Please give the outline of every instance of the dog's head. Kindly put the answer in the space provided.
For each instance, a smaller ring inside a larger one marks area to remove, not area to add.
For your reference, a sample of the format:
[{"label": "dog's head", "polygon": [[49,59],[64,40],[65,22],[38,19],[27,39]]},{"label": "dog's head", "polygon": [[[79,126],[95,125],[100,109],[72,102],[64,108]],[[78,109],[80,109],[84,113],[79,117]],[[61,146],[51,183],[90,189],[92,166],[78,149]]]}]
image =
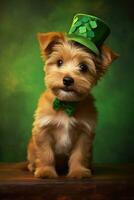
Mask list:
[{"label": "dog's head", "polygon": [[88,95],[89,91],[97,82],[104,73],[105,73],[112,61],[118,57],[118,55],[110,50],[111,49],[103,45],[100,48],[100,56],[97,56],[85,47],[75,42],[68,40],[65,34],[58,32],[51,32],[46,34],[40,33],[38,34],[39,44],[40,42],[41,52],[42,56],[45,61],[45,68],[44,66],[45,74],[45,82],[46,86],[50,89],[57,98],[64,101],[78,101],[84,99]]}]

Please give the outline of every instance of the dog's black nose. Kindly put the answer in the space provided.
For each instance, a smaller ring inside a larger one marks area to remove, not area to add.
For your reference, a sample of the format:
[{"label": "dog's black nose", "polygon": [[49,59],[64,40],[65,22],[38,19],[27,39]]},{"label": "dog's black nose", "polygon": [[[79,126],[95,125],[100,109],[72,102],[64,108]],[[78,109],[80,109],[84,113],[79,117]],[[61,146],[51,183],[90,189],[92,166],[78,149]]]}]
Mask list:
[{"label": "dog's black nose", "polygon": [[65,76],[63,79],[63,83],[65,86],[69,86],[73,84],[74,83],[74,79],[68,76]]}]

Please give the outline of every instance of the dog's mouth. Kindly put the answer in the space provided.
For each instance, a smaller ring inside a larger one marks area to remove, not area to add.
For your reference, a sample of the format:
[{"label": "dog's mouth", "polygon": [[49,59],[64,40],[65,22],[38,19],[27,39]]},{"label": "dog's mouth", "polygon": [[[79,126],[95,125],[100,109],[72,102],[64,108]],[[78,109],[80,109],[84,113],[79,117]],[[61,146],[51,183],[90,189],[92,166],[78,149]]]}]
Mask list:
[{"label": "dog's mouth", "polygon": [[63,87],[59,89],[66,92],[76,92],[73,88],[67,87]]},{"label": "dog's mouth", "polygon": [[78,101],[82,99],[83,99],[83,95],[76,90],[76,89],[72,87],[68,87],[62,86],[61,87],[57,87],[52,89],[53,92],[57,97],[58,98],[63,101]]}]

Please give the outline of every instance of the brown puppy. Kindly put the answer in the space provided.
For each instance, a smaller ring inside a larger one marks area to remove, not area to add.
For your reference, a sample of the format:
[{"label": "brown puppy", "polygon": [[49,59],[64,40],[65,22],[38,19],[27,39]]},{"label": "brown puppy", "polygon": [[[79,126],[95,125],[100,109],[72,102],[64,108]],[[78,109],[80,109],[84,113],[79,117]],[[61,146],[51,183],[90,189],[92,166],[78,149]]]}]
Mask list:
[{"label": "brown puppy", "polygon": [[[92,144],[94,136],[94,130],[96,125],[97,115],[94,103],[94,99],[90,93],[89,93],[91,89],[105,72],[112,61],[117,58],[117,55],[111,51],[108,47],[104,46],[100,47],[101,56],[97,56],[90,51],[85,47],[77,43],[68,40],[65,34],[54,32],[44,34],[39,34],[38,37],[41,49],[42,56],[45,61],[45,65],[44,69],[45,73],[45,82],[47,89],[40,97],[37,109],[35,113],[35,120],[33,124],[32,137],[28,146],[28,159],[29,163],[28,167],[30,171],[34,171],[34,176],[41,178],[54,178],[58,176],[55,167],[58,155],[67,156],[69,169],[67,176],[73,178],[91,177]],[[55,97],[61,101],[76,102],[75,107],[76,105],[75,111],[70,118],[62,107],[57,110],[53,109],[53,104]]]}]

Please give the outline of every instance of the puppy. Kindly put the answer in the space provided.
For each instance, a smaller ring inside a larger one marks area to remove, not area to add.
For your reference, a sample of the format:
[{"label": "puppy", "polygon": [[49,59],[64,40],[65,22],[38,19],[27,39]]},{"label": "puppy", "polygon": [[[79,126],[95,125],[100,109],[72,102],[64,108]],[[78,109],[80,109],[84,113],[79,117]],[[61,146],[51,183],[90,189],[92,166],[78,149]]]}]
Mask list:
[{"label": "puppy", "polygon": [[[32,172],[34,172],[35,177],[42,178],[54,178],[59,177],[55,167],[58,160],[58,158],[67,158],[68,170],[67,177],[72,178],[76,178],[91,177],[92,146],[94,135],[94,130],[96,126],[97,116],[97,112],[94,103],[94,99],[90,92],[93,87],[106,71],[113,60],[117,58],[117,54],[112,52],[109,48],[104,45],[100,47],[100,56],[94,55],[90,50],[76,42],[72,41],[67,38],[66,34],[58,32],[51,32],[49,33],[38,33],[38,38],[41,50],[42,57],[45,62],[44,72],[45,70],[45,84],[47,88],[45,92],[40,97],[35,115],[35,119],[33,125],[32,135],[28,147],[28,169]],[[69,110],[67,104],[67,108],[65,110],[66,104],[73,103],[73,112]],[[57,108],[56,105],[56,101],[60,101],[61,106]],[[61,159],[61,165],[65,166],[64,159]]]}]

